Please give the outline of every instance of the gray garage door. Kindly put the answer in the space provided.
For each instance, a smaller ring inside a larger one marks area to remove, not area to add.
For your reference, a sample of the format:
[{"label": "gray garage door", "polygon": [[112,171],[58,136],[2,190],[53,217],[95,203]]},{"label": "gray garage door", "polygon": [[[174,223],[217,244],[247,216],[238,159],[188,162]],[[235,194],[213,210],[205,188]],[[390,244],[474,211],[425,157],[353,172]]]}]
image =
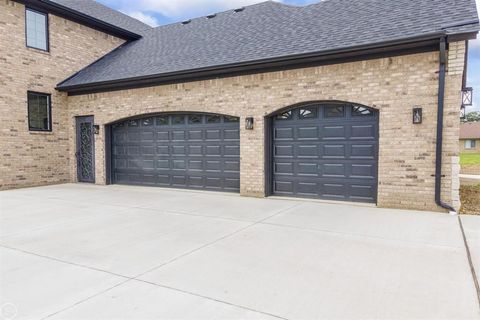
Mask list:
[{"label": "gray garage door", "polygon": [[239,119],[234,117],[227,117],[218,115],[196,114],[170,114],[130,120],[112,125],[112,175],[113,183],[121,184],[154,186],[239,192],[240,184],[239,173],[240,169],[239,148]]},{"label": "gray garage door", "polygon": [[278,195],[336,200],[366,202],[376,202],[377,192],[378,140],[378,114],[375,110],[360,106],[345,104],[324,104],[304,106],[287,111],[273,117],[273,194]]}]

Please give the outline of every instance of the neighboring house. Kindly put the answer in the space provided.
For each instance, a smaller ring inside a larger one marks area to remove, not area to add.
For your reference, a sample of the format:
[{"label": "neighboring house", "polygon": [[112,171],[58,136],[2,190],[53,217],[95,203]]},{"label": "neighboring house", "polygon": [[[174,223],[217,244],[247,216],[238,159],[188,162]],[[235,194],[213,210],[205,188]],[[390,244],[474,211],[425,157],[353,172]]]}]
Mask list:
[{"label": "neighboring house", "polygon": [[480,122],[468,122],[460,124],[460,151],[463,152],[480,153]]},{"label": "neighboring house", "polygon": [[0,188],[4,189],[79,181],[101,184],[123,184],[237,192],[246,196],[286,196],[374,203],[383,207],[435,210],[446,204],[459,208],[458,153],[460,94],[465,84],[466,48],[469,40],[475,38],[479,28],[475,0],[329,0],[303,7],[267,2],[151,29],[142,23],[90,0],[5,0],[0,2],[0,105],[2,125],[0,132]]}]

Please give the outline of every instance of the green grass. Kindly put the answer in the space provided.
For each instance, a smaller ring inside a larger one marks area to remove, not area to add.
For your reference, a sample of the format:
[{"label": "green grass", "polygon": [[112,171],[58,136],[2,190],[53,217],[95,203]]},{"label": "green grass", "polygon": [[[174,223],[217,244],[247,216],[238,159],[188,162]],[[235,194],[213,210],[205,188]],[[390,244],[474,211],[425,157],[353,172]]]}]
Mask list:
[{"label": "green grass", "polygon": [[461,165],[480,165],[480,153],[462,153],[460,156],[460,161]]}]

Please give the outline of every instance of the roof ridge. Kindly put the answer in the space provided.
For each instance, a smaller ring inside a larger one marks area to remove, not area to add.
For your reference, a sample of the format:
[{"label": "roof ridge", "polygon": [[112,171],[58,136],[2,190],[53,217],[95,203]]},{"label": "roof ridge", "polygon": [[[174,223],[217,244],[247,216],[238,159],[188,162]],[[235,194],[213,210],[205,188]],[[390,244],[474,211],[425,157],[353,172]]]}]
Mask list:
[{"label": "roof ridge", "polygon": [[91,0],[102,6],[106,8],[114,11],[122,15],[127,18],[135,20],[140,23],[147,27],[146,28],[145,30],[155,28],[151,26],[140,20],[125,13],[119,10],[115,9],[100,2],[96,0]]},{"label": "roof ridge", "polygon": [[[246,9],[254,7],[268,4],[269,5],[278,5],[283,7],[300,8],[307,7],[305,6],[299,6],[289,5],[273,0],[268,0],[260,2],[249,5],[238,7],[238,6],[233,8],[211,13],[212,15],[214,14],[218,16],[219,15],[223,15],[227,13],[231,13],[235,11],[234,10],[238,8],[242,8]],[[152,27],[153,30],[155,30],[173,26],[180,24],[183,22],[188,21],[196,21],[202,19],[203,19],[208,15],[201,15],[203,16],[198,16],[190,18],[184,19],[180,21],[173,22],[157,26],[158,27]]]}]

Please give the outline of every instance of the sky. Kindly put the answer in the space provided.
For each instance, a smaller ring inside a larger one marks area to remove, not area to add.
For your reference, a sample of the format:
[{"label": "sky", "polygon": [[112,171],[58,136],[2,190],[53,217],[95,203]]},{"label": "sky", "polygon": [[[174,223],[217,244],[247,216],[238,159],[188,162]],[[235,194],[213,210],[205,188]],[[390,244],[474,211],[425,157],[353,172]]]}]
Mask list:
[{"label": "sky", "polygon": [[[134,0],[96,0],[110,7],[123,12],[152,26],[156,26],[176,22],[183,21],[187,19],[203,16],[213,13],[236,8],[264,1],[266,0]],[[469,45],[468,72],[467,86],[473,87],[474,91],[474,106],[467,108],[466,112],[475,111],[480,111],[480,34],[479,39],[470,41]],[[305,5],[319,1],[321,0],[276,0],[289,5]],[[480,11],[480,0],[476,0],[478,13]]]}]

